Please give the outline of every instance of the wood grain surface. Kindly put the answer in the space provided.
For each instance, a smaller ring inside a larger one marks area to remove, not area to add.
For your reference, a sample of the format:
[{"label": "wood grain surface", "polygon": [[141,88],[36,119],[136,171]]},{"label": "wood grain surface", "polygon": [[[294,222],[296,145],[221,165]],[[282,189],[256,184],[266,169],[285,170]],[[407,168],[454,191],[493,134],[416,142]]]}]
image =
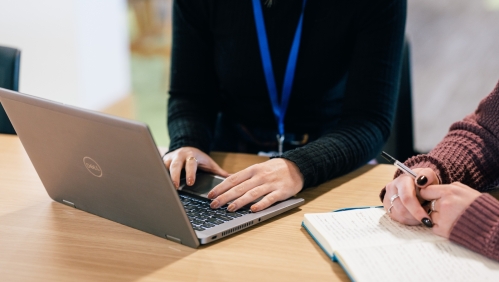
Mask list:
[{"label": "wood grain surface", "polygon": [[[329,211],[348,206],[379,205],[378,195],[381,188],[391,179],[395,168],[387,165],[367,165],[347,175],[302,192],[298,196],[307,200],[304,205],[275,218],[211,244],[194,249],[154,236],[55,202],[49,198],[17,136],[0,135],[0,276],[2,281],[305,281],[348,281],[348,277],[337,263],[333,263],[315,243],[301,226],[304,213]],[[212,153],[213,158],[230,173],[268,159],[254,155],[224,153]]]}]

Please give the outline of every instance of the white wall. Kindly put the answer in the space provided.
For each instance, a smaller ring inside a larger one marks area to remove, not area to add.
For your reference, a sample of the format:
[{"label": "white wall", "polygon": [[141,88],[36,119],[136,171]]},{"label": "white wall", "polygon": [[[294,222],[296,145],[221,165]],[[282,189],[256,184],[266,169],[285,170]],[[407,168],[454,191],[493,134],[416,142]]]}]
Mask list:
[{"label": "white wall", "polygon": [[20,91],[26,93],[94,110],[100,110],[121,99],[131,92],[127,22],[127,4],[125,0],[0,0],[0,45],[9,46],[21,49]]},{"label": "white wall", "polygon": [[408,0],[408,15],[406,32],[411,44],[411,66],[413,86],[413,102],[415,129],[415,145],[417,150],[421,152],[428,152],[444,137],[452,123],[460,120],[475,110],[480,100],[489,94],[497,83],[499,76],[499,0],[484,0],[480,1],[458,0]]}]

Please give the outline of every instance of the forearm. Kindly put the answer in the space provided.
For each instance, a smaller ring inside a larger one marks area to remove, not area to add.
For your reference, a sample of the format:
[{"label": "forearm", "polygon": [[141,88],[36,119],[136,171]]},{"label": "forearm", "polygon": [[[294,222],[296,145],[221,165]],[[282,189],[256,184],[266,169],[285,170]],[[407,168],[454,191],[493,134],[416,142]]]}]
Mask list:
[{"label": "forearm", "polygon": [[[499,163],[497,159],[499,144],[499,127],[496,121],[499,116],[499,83],[492,93],[484,99],[481,102],[475,113],[468,116],[461,121],[454,123],[445,137],[428,155],[422,155],[409,159],[404,163],[410,167],[430,167],[436,172],[440,179],[442,184],[446,184],[454,182],[460,182],[481,191],[485,191],[493,185],[497,179],[497,170]],[[400,174],[399,172],[394,176],[396,177]]]},{"label": "forearm", "polygon": [[389,136],[394,114],[397,93],[399,89],[399,82],[406,12],[406,1],[374,1],[369,3],[370,7],[359,14],[355,27],[357,34],[351,62],[350,62],[341,116],[337,126],[333,126],[324,130],[324,135],[316,141],[295,150],[285,153],[283,157],[295,162],[304,176],[305,181],[304,187],[314,186],[349,172],[365,164],[376,156]]},{"label": "forearm", "polygon": [[[454,182],[460,182],[481,191],[490,187],[497,177],[496,171],[492,169],[498,165],[490,165],[496,160],[492,159],[495,154],[491,147],[485,144],[483,140],[476,134],[471,131],[454,128],[429,154],[416,156],[406,161],[405,164],[412,168],[421,168],[428,167],[433,169],[442,184],[448,184]],[[397,177],[402,173],[398,171],[394,176]]]},{"label": "forearm", "polygon": [[452,241],[495,260],[499,260],[499,201],[488,194],[483,194],[472,203],[458,219],[451,231],[449,239]]},{"label": "forearm", "polygon": [[284,153],[282,157],[292,161],[297,165],[304,177],[304,188],[318,185],[333,178],[347,173],[365,164],[379,153],[388,134],[388,128],[382,129],[371,122],[366,120],[350,125],[344,125],[333,132],[325,135],[317,140],[303,147],[290,151]]}]

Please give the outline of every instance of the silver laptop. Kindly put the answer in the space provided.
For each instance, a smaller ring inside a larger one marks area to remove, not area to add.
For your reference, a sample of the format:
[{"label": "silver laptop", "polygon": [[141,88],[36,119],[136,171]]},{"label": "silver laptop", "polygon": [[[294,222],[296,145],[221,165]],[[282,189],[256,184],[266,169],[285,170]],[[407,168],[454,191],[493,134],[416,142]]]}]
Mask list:
[{"label": "silver laptop", "polygon": [[174,188],[168,172],[146,124],[87,110],[0,88],[0,100],[49,196],[55,201],[105,218],[194,248],[219,239],[259,223],[303,204],[304,200],[300,198],[292,198],[274,205],[263,211],[252,213],[246,208],[234,213],[227,212],[224,208],[212,211],[209,207],[209,200],[202,197],[207,191],[224,179],[207,175],[199,175],[197,186],[179,192]]}]

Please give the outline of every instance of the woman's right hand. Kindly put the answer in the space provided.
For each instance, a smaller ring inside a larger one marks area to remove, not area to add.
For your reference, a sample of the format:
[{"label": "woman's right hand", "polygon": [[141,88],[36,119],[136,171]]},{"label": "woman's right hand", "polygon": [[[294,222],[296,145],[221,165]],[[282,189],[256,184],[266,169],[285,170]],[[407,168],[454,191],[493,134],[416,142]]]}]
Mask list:
[{"label": "woman's right hand", "polygon": [[186,184],[191,186],[195,183],[196,173],[198,167],[202,170],[225,177],[230,175],[218,165],[210,156],[198,149],[193,147],[183,147],[166,154],[163,158],[164,164],[169,170],[172,180],[176,189],[179,189],[181,170],[185,167],[186,179]]},{"label": "woman's right hand", "polygon": [[[415,168],[413,171],[417,173],[418,176],[414,179],[410,176],[404,173],[386,185],[386,192],[383,201],[383,205],[391,218],[401,223],[408,225],[417,225],[421,223],[424,218],[428,219],[429,215],[421,205],[425,200],[419,196],[419,189],[423,189],[432,184],[438,184],[438,179],[434,171],[428,168]],[[394,197],[393,203],[391,203],[391,197],[397,193],[398,197]],[[421,179],[418,186],[418,179]]]}]

